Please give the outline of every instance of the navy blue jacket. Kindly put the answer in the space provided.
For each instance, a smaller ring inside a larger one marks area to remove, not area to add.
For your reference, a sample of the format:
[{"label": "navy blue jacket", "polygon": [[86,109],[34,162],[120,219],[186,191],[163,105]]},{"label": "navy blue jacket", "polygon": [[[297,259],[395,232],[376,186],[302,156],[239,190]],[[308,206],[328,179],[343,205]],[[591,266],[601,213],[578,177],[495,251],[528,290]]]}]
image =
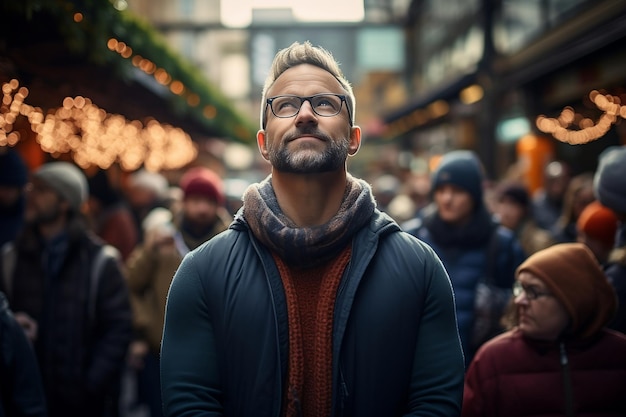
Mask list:
[{"label": "navy blue jacket", "polygon": [[[332,385],[332,416],[386,417],[403,416],[459,416],[463,388],[464,363],[457,330],[453,296],[450,282],[441,263],[431,248],[404,232],[386,214],[376,211],[369,224],[355,234],[352,243],[352,255],[339,287],[334,311]],[[288,358],[288,322],[285,296],[280,276],[271,254],[253,235],[242,218],[238,216],[230,228],[186,256],[174,278],[169,292],[161,354],[162,392],[166,416],[231,416],[280,417],[286,383]]]},{"label": "navy blue jacket", "polygon": [[[412,228],[407,228],[407,231],[430,245],[441,259],[449,275],[454,290],[460,336],[468,364],[478,347],[472,344],[472,333],[474,326],[476,289],[480,280],[490,274],[495,286],[505,289],[510,290],[515,278],[515,270],[526,257],[512,231],[494,223],[486,224],[485,236],[483,240],[470,245],[461,241],[448,244],[438,243],[438,237],[429,228],[427,223],[421,223]],[[497,240],[494,253],[490,255],[490,246],[492,237]],[[494,255],[495,259],[490,261],[489,257]]]}]

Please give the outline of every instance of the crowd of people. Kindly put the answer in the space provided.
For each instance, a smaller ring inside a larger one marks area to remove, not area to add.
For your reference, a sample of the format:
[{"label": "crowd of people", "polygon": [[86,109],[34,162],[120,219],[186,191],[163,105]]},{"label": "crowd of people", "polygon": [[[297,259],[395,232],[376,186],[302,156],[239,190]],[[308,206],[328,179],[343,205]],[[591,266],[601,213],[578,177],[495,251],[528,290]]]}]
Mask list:
[{"label": "crowd of people", "polygon": [[159,416],[453,416],[626,415],[626,155],[626,147],[609,147],[599,157],[596,172],[574,172],[564,161],[552,161],[545,168],[543,189],[532,193],[522,181],[504,179],[489,186],[479,155],[466,149],[445,153],[431,173],[398,179],[390,174],[372,184],[349,173],[346,162],[361,146],[361,130],[355,123],[355,99],[350,84],[329,52],[305,42],[278,51],[264,86],[258,148],[271,167],[269,176],[245,189],[239,209],[229,210],[222,178],[208,167],[188,166],[174,183],[161,174],[139,169],[121,186],[104,170],[89,174],[70,162],[50,161],[31,171],[13,148],[0,153],[0,416],[126,417]]}]

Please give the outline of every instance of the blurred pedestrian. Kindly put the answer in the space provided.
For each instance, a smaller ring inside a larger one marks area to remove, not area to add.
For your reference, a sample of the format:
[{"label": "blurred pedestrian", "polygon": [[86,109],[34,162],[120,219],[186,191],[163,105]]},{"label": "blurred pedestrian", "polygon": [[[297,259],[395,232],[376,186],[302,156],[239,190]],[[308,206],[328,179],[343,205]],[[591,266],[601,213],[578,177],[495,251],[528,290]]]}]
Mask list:
[{"label": "blurred pedestrian", "polygon": [[484,174],[482,165],[474,151],[456,150],[444,155],[431,177],[433,204],[426,208],[420,222],[409,232],[432,246],[441,259],[448,272],[454,288],[459,331],[465,354],[466,361],[470,361],[475,351],[482,343],[503,330],[499,324],[500,319],[510,295],[515,269],[525,258],[523,251],[513,232],[494,221],[484,202],[483,191]]},{"label": "blurred pedestrian", "polygon": [[518,268],[514,294],[514,307],[511,311],[509,331],[484,344],[473,359],[466,376],[463,406],[463,417],[530,416],[626,416],[624,396],[626,389],[626,335],[605,328],[616,309],[616,297],[593,253],[582,243],[556,244],[532,255]]},{"label": "blurred pedestrian", "polygon": [[147,403],[152,417],[163,416],[160,391],[159,362],[159,355],[167,294],[172,278],[183,258],[187,253],[226,229],[232,220],[225,207],[225,198],[222,180],[215,172],[203,167],[196,167],[188,170],[181,178],[180,184],[183,194],[181,209],[178,217],[166,208],[155,208],[144,220],[145,240],[132,254],[127,264],[128,270],[128,281],[131,291],[135,315],[135,327],[136,337],[130,348],[130,365],[137,371],[140,399]]},{"label": "blurred pedestrian", "polygon": [[3,251],[1,289],[7,296],[16,317],[33,343],[42,376],[50,417],[103,417],[117,414],[117,400],[121,372],[127,347],[131,336],[131,314],[127,288],[119,261],[105,250],[103,242],[89,230],[81,210],[88,197],[88,182],[82,171],[69,162],[49,162],[34,172],[26,194],[25,226],[18,239]]},{"label": "blurred pedestrian", "polygon": [[138,233],[135,227],[133,215],[127,202],[123,196],[121,191],[113,186],[105,170],[99,170],[88,179],[90,193],[88,201],[90,223],[95,233],[106,242],[118,249],[124,262],[128,257],[139,241]]},{"label": "blurred pedestrian", "polygon": [[609,256],[605,272],[609,280],[615,289],[619,300],[617,313],[613,321],[608,326],[622,332],[626,332],[626,146],[608,148],[599,156],[599,163],[594,178],[594,192],[599,202],[610,209],[616,214],[618,221],[618,227],[615,240],[615,247]]},{"label": "blurred pedestrian", "polygon": [[496,197],[493,211],[496,218],[501,225],[513,231],[521,246],[526,256],[548,247],[555,243],[549,232],[537,226],[532,214],[532,202],[526,186],[520,183],[503,183],[498,186],[496,190]]},{"label": "blurred pedestrian", "polygon": [[18,151],[14,149],[5,147],[0,147],[0,246],[15,239],[23,226],[24,204],[24,187],[28,180],[28,169],[24,161]]},{"label": "blurred pedestrian", "polygon": [[134,172],[129,176],[124,189],[124,196],[128,203],[134,218],[135,228],[139,241],[143,241],[142,226],[143,220],[151,210],[157,207],[168,207],[169,193],[170,189],[168,181],[163,175],[157,172],[152,172],[143,168]]},{"label": "blurred pedestrian", "polygon": [[589,247],[596,257],[601,265],[606,265],[609,259],[609,256],[614,247],[618,223],[617,217],[614,212],[596,200],[585,207],[577,221],[577,238],[579,242],[583,243]]},{"label": "blurred pedestrian", "polygon": [[563,210],[563,204],[566,191],[571,178],[571,174],[569,166],[564,161],[552,161],[544,168],[543,183],[542,188],[538,190],[533,199],[533,215],[538,227],[550,231],[554,226],[561,215]]},{"label": "blurred pedestrian", "polygon": [[569,183],[565,195],[561,215],[551,230],[553,238],[556,242],[563,243],[570,243],[577,241],[577,234],[576,225],[578,218],[583,210],[587,205],[595,200],[593,185],[593,173],[588,172],[573,176]]},{"label": "blurred pedestrian", "polygon": [[0,416],[13,417],[47,417],[47,412],[44,392],[36,357],[31,344],[10,309],[4,294],[0,292]]},{"label": "blurred pedestrian", "polygon": [[277,53],[262,95],[262,128],[257,134],[258,148],[273,170],[263,182],[251,185],[244,194],[243,205],[229,229],[187,255],[176,273],[169,292],[161,353],[161,369],[165,415],[170,416],[217,414],[227,416],[329,416],[388,417],[412,415],[449,416],[459,415],[463,376],[463,360],[456,327],[452,289],[444,267],[431,249],[400,229],[391,218],[377,209],[369,184],[348,174],[347,158],[359,150],[362,130],[354,124],[354,94],[330,52],[307,43],[295,43]]}]

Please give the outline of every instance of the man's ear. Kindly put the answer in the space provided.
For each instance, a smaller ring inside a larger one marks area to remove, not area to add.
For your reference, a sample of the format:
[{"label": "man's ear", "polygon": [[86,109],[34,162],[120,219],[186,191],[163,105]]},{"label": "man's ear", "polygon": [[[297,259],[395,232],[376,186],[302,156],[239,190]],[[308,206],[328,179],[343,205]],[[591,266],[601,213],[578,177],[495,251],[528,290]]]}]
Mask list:
[{"label": "man's ear", "polygon": [[350,137],[350,141],[348,151],[348,155],[352,156],[356,154],[360,148],[361,144],[361,130],[359,126],[353,126],[351,129]]},{"label": "man's ear", "polygon": [[257,133],[257,144],[260,152],[264,159],[269,160],[268,151],[266,143],[266,132],[263,130],[259,130]]}]

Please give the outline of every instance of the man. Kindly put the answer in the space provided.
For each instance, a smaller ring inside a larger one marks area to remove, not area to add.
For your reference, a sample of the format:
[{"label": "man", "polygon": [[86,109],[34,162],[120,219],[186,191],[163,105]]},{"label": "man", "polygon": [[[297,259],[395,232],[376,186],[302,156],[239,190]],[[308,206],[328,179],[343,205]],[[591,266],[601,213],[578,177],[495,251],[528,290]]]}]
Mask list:
[{"label": "man", "polygon": [[135,249],[127,263],[128,271],[128,281],[135,311],[134,320],[136,337],[130,348],[130,366],[138,370],[138,383],[141,400],[148,404],[152,417],[162,416],[162,409],[159,378],[159,354],[165,311],[166,296],[173,276],[185,255],[220,232],[226,230],[231,220],[225,208],[225,195],[221,178],[214,171],[201,167],[195,167],[188,170],[179,181],[183,194],[180,216],[173,217],[172,212],[164,208],[153,209],[143,222],[145,237],[143,243]]},{"label": "man", "polygon": [[33,344],[42,376],[50,417],[108,416],[116,413],[117,393],[120,375],[127,347],[131,337],[131,314],[128,293],[120,265],[116,258],[104,255],[103,243],[85,229],[85,220],[81,215],[81,208],[88,196],[87,180],[82,171],[69,162],[52,162],[43,165],[34,173],[26,193],[25,228],[13,245],[3,248],[1,288],[6,294],[17,319],[23,327]]},{"label": "man", "polygon": [[545,230],[550,231],[554,226],[561,215],[565,196],[571,178],[571,174],[568,165],[561,161],[552,161],[544,168],[544,184],[542,189],[534,196],[532,204],[533,208],[532,212],[537,226]]},{"label": "man", "polygon": [[512,231],[496,223],[484,204],[483,189],[484,176],[482,165],[474,152],[466,150],[455,150],[444,155],[431,177],[431,189],[433,193],[433,204],[426,208],[413,228],[406,227],[409,232],[431,245],[447,269],[454,289],[459,326],[459,332],[468,363],[478,347],[487,340],[504,330],[498,323],[510,295],[516,267],[526,258]]},{"label": "man", "polygon": [[605,267],[605,273],[615,289],[619,300],[617,313],[610,323],[609,327],[622,332],[626,332],[626,147],[620,146],[618,147],[611,147],[602,152],[599,158],[599,163],[594,178],[594,192],[597,199],[600,203],[614,212],[617,218],[618,222],[614,248]]},{"label": "man", "polygon": [[451,285],[441,262],[430,248],[402,231],[393,220],[376,209],[369,185],[346,172],[347,157],[359,151],[361,131],[354,123],[354,98],[350,85],[329,52],[306,43],[295,43],[277,53],[263,91],[261,128],[256,137],[261,154],[272,166],[272,174],[263,182],[251,185],[244,194],[242,207],[229,229],[186,256],[175,276],[169,292],[161,355],[162,389],[165,412],[167,416],[421,416],[459,416],[462,393],[463,359],[458,337]]}]

